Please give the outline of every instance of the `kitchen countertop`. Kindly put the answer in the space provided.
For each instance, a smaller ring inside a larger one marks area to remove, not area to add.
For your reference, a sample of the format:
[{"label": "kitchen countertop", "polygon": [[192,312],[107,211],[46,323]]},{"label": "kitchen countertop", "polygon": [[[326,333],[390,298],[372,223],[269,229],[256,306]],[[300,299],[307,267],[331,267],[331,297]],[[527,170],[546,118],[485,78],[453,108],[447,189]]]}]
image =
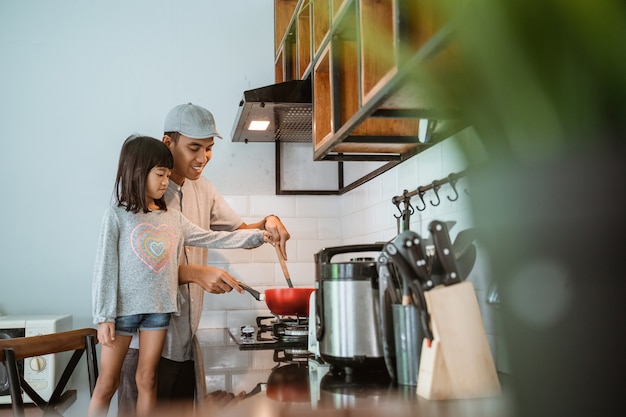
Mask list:
[{"label": "kitchen countertop", "polygon": [[[279,417],[296,415],[300,417],[313,416],[357,416],[361,417],[385,415],[385,417],[406,416],[435,417],[514,417],[510,391],[510,377],[500,374],[502,394],[497,397],[461,400],[447,400],[443,401],[429,400],[417,396],[415,387],[397,385],[381,380],[368,381],[360,377],[350,384],[332,379],[328,366],[305,358],[290,362],[284,352],[271,349],[251,350],[240,350],[227,329],[203,329],[198,331],[197,336],[201,348],[207,393],[222,391],[235,394],[245,393],[247,397],[232,402],[225,406],[208,406],[201,410],[192,410],[178,404],[168,407],[161,407],[155,416],[214,416]],[[41,415],[41,411],[34,407],[26,407],[26,416]],[[9,405],[0,408],[0,416],[13,415]]]},{"label": "kitchen countertop", "polygon": [[339,381],[330,374],[328,365],[306,358],[297,359],[293,362],[286,360],[290,355],[270,349],[260,350],[241,350],[231,337],[227,329],[205,329],[198,331],[198,340],[202,349],[205,374],[206,392],[223,391],[235,394],[246,392],[246,397],[220,411],[220,415],[240,415],[265,417],[295,415],[303,416],[312,415],[369,415],[404,416],[411,415],[444,417],[448,416],[461,417],[502,417],[513,416],[510,397],[507,390],[506,375],[501,375],[502,394],[496,397],[460,400],[429,400],[416,396],[415,387],[398,385],[380,379],[368,381],[364,378],[356,378],[353,382]]}]

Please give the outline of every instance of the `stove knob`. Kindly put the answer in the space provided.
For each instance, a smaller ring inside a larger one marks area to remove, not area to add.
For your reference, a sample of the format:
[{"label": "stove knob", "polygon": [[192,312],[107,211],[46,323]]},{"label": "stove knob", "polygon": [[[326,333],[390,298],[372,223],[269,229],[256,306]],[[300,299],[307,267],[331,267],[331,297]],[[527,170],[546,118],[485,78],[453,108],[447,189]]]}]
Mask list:
[{"label": "stove knob", "polygon": [[241,326],[241,333],[243,337],[252,337],[254,333],[254,327],[250,326],[251,325]]}]

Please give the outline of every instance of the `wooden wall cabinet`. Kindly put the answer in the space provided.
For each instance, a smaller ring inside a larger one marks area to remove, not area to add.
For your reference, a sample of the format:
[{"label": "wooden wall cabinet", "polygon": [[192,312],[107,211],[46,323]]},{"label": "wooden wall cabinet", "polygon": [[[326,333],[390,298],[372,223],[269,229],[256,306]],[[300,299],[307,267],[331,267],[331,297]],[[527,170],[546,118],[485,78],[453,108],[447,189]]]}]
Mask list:
[{"label": "wooden wall cabinet", "polygon": [[314,160],[359,161],[381,161],[385,164],[362,183],[392,167],[467,126],[458,116],[457,110],[439,108],[434,102],[438,87],[427,80],[429,71],[454,74],[459,66],[449,34],[449,24],[437,8],[440,2],[435,0],[275,0],[276,76],[277,82],[293,79],[311,80],[313,95],[313,114],[312,133]]}]

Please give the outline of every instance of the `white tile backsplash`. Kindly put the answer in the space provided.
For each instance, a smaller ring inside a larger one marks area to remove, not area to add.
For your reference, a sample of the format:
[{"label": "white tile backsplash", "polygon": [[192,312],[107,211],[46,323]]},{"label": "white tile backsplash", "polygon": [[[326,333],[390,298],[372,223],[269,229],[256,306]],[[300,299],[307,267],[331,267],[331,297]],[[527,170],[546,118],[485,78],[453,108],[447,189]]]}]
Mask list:
[{"label": "white tile backsplash", "polygon": [[292,239],[319,239],[319,220],[316,218],[298,218],[297,221],[292,221],[285,225],[288,229],[290,235]]},{"label": "white tile backsplash", "polygon": [[[290,277],[294,286],[299,287],[312,287],[315,281],[315,268],[314,263],[310,262],[302,263],[291,263],[287,264]],[[275,267],[275,280],[274,285],[278,287],[286,287],[287,285],[282,269],[278,263]]]},{"label": "white tile backsplash", "polygon": [[296,196],[273,196],[259,195],[259,196],[250,196],[250,216],[260,219],[270,214],[274,214],[278,216],[282,219],[284,217],[296,217]]},{"label": "white tile backsplash", "polygon": [[242,263],[232,264],[228,266],[228,271],[238,279],[251,285],[273,285],[275,281],[275,264],[278,261],[270,263]]},{"label": "white tile backsplash", "polygon": [[298,218],[306,217],[317,218],[336,218],[339,216],[340,206],[338,196],[296,196],[296,214]]},{"label": "white tile backsplash", "polygon": [[326,247],[340,246],[342,243],[341,239],[335,239],[313,240],[302,240],[298,241],[298,253],[297,260],[300,262],[307,262],[312,264],[314,261],[314,254],[318,252],[322,249]]},{"label": "white tile backsplash", "polygon": [[339,218],[335,217],[336,218],[320,218],[318,225],[318,236],[320,240],[337,240],[341,239],[341,222]]},{"label": "white tile backsplash", "polygon": [[246,196],[224,195],[224,198],[227,202],[233,209],[237,213],[241,216],[244,217],[250,216],[250,197]]}]

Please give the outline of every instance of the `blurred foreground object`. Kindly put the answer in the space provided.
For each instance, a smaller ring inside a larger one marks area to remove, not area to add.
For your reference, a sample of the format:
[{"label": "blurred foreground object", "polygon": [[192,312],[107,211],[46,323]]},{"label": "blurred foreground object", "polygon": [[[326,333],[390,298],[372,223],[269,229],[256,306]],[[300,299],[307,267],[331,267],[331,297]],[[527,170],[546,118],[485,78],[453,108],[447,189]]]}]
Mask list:
[{"label": "blurred foreground object", "polygon": [[[498,284],[502,319],[514,382],[517,415],[525,417],[606,415],[619,404],[625,369],[622,351],[625,283],[623,268],[626,202],[621,194],[626,173],[626,3],[622,0],[602,0],[595,2],[576,0],[490,0],[472,1],[445,1],[456,18],[454,37],[464,70],[447,97],[437,98],[457,105],[481,138],[484,148],[477,150],[465,145],[464,151],[471,163],[474,155],[488,153],[489,162],[470,178],[474,214],[481,241],[490,253],[492,272]],[[437,74],[427,74],[436,81]]]}]

